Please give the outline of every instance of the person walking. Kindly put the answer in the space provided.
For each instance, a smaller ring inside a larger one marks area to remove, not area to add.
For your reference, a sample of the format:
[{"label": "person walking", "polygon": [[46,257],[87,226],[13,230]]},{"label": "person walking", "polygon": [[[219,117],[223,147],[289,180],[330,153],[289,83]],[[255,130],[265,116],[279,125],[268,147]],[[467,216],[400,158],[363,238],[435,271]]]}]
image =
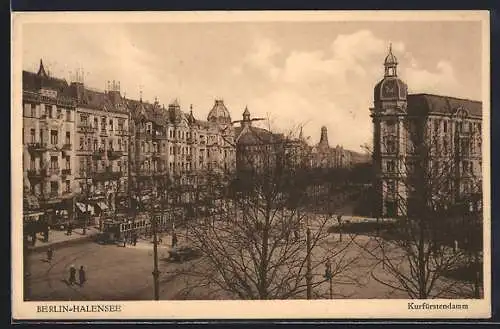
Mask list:
[{"label": "person walking", "polygon": [[177,244],[177,235],[174,231],[172,234],[172,248],[175,248]]},{"label": "person walking", "polygon": [[75,283],[76,283],[76,270],[74,266],[75,265],[71,265],[70,267],[69,274],[69,284],[72,285]]},{"label": "person walking", "polygon": [[80,286],[84,286],[83,285],[86,281],[86,274],[83,266],[80,266],[79,273],[79,282]]},{"label": "person walking", "polygon": [[47,251],[47,259],[49,263],[51,262],[53,255],[53,250],[50,246]]},{"label": "person walking", "polygon": [[136,246],[138,239],[138,238],[137,234],[134,234],[133,237],[133,246]]}]

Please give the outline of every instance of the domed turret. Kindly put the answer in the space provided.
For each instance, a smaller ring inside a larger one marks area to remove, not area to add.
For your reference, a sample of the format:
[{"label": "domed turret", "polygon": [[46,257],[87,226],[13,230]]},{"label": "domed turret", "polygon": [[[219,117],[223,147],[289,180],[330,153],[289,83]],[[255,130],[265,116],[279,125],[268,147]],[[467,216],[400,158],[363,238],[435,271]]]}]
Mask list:
[{"label": "domed turret", "polygon": [[223,100],[215,100],[215,103],[213,107],[209,113],[207,117],[207,121],[216,123],[221,124],[229,124],[231,123],[231,119],[229,111],[227,109],[224,104]]},{"label": "domed turret", "polygon": [[397,68],[398,62],[396,56],[392,52],[392,46],[389,47],[389,52],[384,61],[385,72],[384,77],[375,87],[374,92],[374,101],[377,103],[381,101],[395,101],[406,100],[407,96],[407,85],[402,80],[397,77]]}]

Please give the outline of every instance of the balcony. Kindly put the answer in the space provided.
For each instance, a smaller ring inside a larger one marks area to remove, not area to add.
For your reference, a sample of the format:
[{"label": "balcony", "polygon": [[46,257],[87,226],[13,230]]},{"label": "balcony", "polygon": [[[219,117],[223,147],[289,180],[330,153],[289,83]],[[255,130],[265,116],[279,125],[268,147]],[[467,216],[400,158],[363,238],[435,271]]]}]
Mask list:
[{"label": "balcony", "polygon": [[100,132],[99,133],[100,136],[104,137],[108,137],[108,133],[106,129],[107,128],[102,128]]},{"label": "balcony", "polygon": [[158,151],[153,151],[152,153],[152,157],[155,158],[159,158],[161,157],[161,153]]},{"label": "balcony", "polygon": [[115,150],[108,150],[107,153],[108,158],[111,160],[119,159],[119,158],[123,156],[123,151]]},{"label": "balcony", "polygon": [[47,150],[47,143],[41,142],[31,142],[33,143],[28,143],[28,150],[31,152],[42,152]]},{"label": "balcony", "polygon": [[77,130],[79,133],[88,134],[94,134],[97,130],[98,129],[92,126],[93,125],[85,124],[81,124],[77,126]]},{"label": "balcony", "polygon": [[47,168],[46,170],[47,176],[59,175],[60,171],[60,170],[61,169],[53,167],[55,168]]},{"label": "balcony", "polygon": [[92,155],[94,159],[102,159],[103,155],[104,157],[105,151],[102,149],[96,149],[98,150],[94,150]]},{"label": "balcony", "polygon": [[62,172],[61,172],[63,176],[71,175],[71,169],[67,169],[69,168],[65,169],[62,169]]},{"label": "balcony", "polygon": [[68,143],[67,143],[63,145],[62,150],[66,150],[67,151],[72,149],[72,144]]},{"label": "balcony", "polygon": [[115,135],[120,136],[126,136],[128,135],[128,131],[124,129],[118,129],[115,131]]},{"label": "balcony", "polygon": [[28,178],[33,179],[40,179],[44,176],[46,175],[45,170],[41,169],[42,170],[32,169],[28,169],[27,172]]},{"label": "balcony", "polygon": [[115,180],[119,179],[122,175],[123,173],[119,171],[106,170],[102,171],[92,172],[92,178],[96,181],[104,181]]}]

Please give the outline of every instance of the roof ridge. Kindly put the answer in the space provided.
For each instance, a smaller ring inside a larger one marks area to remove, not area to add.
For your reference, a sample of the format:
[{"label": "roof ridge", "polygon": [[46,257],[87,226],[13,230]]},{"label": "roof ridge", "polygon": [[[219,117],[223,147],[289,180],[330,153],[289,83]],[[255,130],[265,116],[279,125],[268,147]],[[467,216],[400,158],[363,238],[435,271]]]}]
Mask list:
[{"label": "roof ridge", "polygon": [[410,96],[428,96],[441,98],[450,99],[460,100],[474,102],[478,103],[482,103],[482,101],[472,99],[468,98],[464,98],[453,96],[448,96],[439,94],[423,93],[412,93],[407,95]]}]

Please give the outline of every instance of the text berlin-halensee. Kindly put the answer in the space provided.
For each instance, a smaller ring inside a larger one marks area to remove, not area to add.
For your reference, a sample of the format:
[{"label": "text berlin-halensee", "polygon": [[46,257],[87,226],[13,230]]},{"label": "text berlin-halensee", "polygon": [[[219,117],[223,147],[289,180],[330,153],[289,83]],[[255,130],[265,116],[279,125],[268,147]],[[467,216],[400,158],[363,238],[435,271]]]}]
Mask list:
[{"label": "text berlin-halensee", "polygon": [[107,312],[105,313],[114,312],[121,312],[122,310],[121,305],[117,304],[108,304],[86,305],[71,304],[69,305],[37,305],[37,313],[92,313]]}]

